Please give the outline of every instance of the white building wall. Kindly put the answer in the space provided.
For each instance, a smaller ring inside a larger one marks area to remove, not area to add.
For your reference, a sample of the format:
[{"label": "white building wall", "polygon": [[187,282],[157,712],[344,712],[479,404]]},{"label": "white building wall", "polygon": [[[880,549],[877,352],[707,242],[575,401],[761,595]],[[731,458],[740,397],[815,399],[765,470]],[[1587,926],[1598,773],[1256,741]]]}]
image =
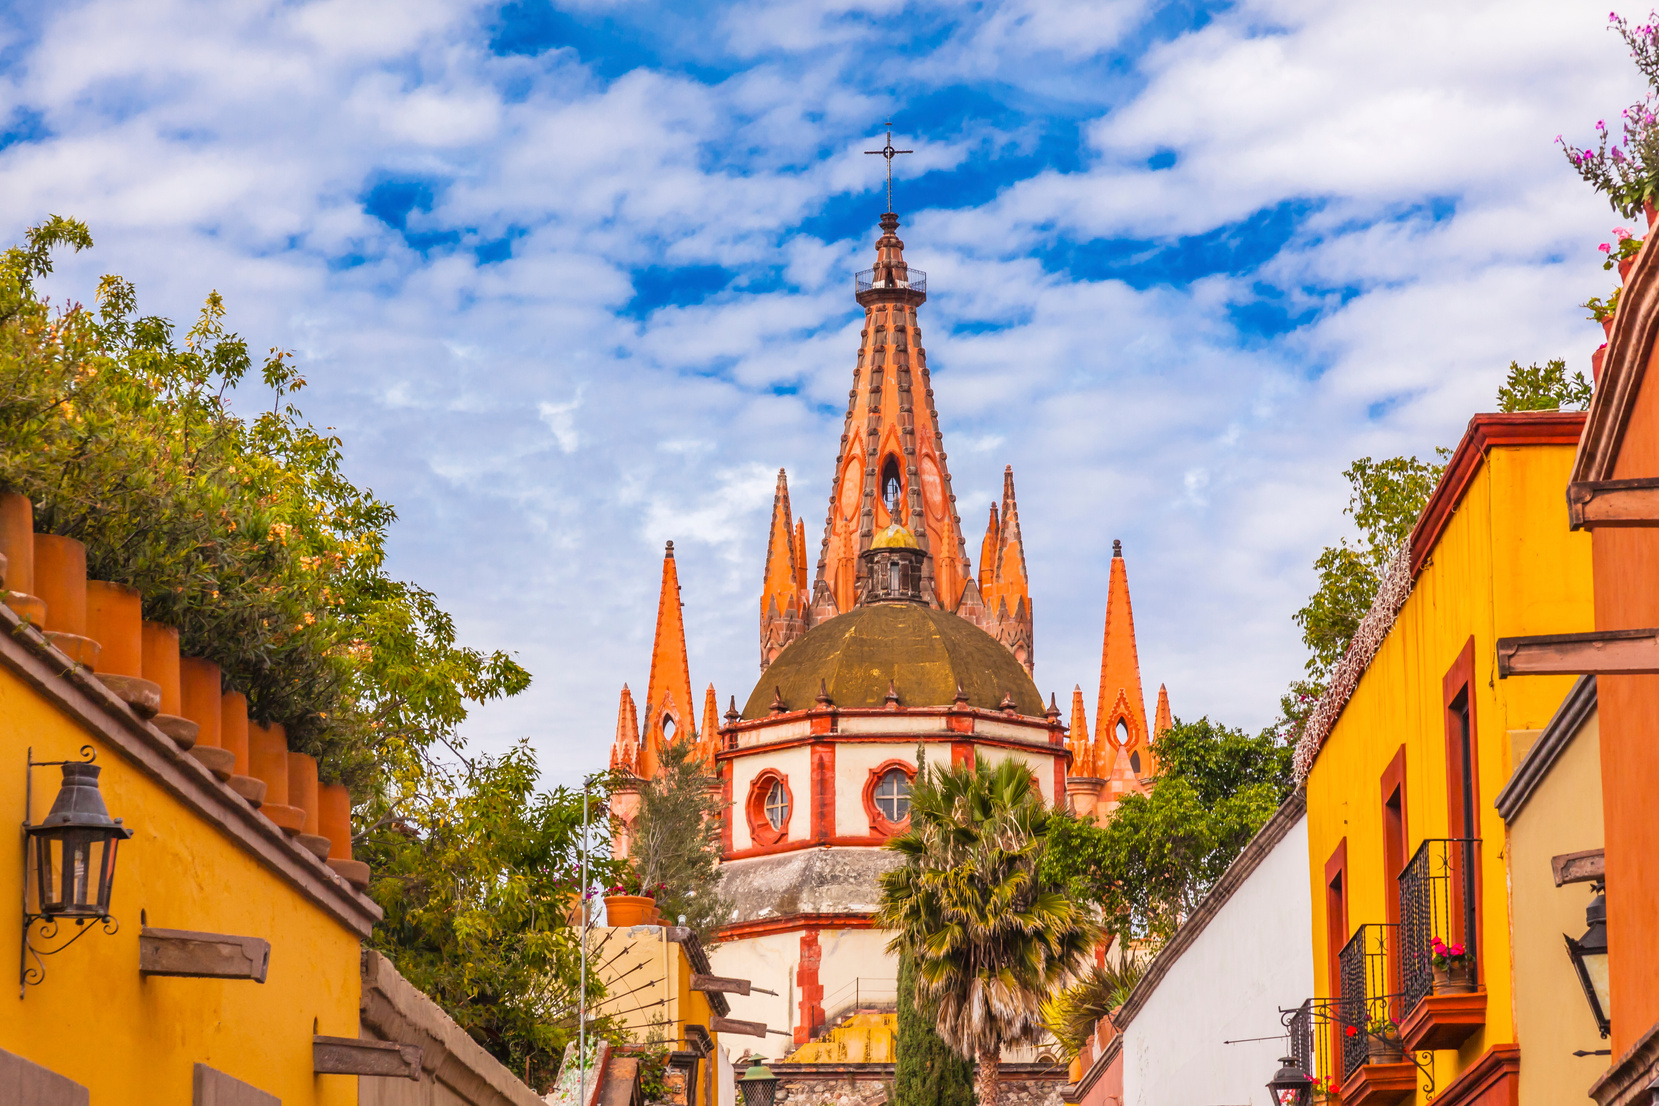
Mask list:
[{"label": "white building wall", "polygon": [[[771,1029],[793,1030],[792,984],[799,957],[800,932],[787,932],[724,941],[709,954],[713,974],[724,977],[746,979],[753,985],[778,992],[777,997],[753,993],[747,996],[732,994],[726,995],[733,1019],[762,1022]],[[770,1056],[777,1055],[783,1037],[771,1036],[764,1042],[757,1038],[732,1036],[722,1038],[738,1052],[747,1046],[751,1051]]]},{"label": "white building wall", "polygon": [[1296,1006],[1314,994],[1306,821],[1302,817],[1262,860],[1173,965],[1124,1031],[1124,1106],[1172,1106],[1208,1104],[1271,1105],[1266,1087],[1287,1047],[1283,1039],[1227,1045],[1223,1041],[1275,1036],[1284,1032],[1277,1010]]},{"label": "white building wall", "polygon": [[769,769],[775,769],[786,778],[792,800],[786,841],[806,840],[810,832],[811,789],[810,754],[807,747],[799,746],[759,755],[738,757],[733,759],[732,804],[729,814],[733,831],[733,849],[739,851],[753,847],[746,811],[751,786],[756,776]]},{"label": "white building wall", "polygon": [[916,742],[885,744],[840,743],[836,747],[836,778],[835,813],[837,834],[844,836],[865,836],[873,831],[863,800],[864,789],[874,768],[889,761],[899,761],[914,772]]}]

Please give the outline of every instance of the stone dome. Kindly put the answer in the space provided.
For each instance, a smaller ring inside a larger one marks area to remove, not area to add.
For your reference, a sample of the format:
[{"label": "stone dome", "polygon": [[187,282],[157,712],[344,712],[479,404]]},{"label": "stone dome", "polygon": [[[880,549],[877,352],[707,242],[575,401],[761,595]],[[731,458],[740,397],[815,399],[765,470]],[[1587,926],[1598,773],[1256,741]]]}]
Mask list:
[{"label": "stone dome", "polygon": [[951,706],[959,683],[969,706],[996,711],[1010,694],[1020,715],[1043,717],[1046,708],[1031,677],[1012,653],[992,636],[961,617],[917,603],[878,603],[862,606],[819,625],[788,646],[764,672],[741,713],[745,721],[768,717],[775,695],[792,711],[814,707],[822,682],[835,706],[845,708],[877,708],[885,706],[890,682],[896,690],[901,708]]}]

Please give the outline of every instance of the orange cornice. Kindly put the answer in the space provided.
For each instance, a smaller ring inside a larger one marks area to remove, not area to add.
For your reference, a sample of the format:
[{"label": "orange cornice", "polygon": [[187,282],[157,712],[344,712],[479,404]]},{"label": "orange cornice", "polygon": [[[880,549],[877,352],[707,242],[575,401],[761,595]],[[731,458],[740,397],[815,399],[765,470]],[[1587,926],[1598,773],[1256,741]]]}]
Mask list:
[{"label": "orange cornice", "polygon": [[1503,446],[1560,444],[1571,445],[1578,442],[1586,424],[1586,412],[1540,411],[1536,412],[1488,413],[1474,415],[1411,535],[1410,570],[1414,578],[1425,563],[1490,449]]},{"label": "orange cornice", "polygon": [[866,913],[833,914],[829,913],[802,913],[729,924],[719,929],[722,940],[750,938],[805,929],[866,929],[874,927],[873,917]]}]

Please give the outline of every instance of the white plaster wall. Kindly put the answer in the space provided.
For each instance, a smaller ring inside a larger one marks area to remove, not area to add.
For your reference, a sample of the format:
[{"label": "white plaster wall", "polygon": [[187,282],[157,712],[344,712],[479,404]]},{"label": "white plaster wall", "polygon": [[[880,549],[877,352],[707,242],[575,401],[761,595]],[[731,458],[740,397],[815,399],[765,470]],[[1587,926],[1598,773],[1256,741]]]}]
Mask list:
[{"label": "white plaster wall", "polygon": [[836,745],[836,797],[835,814],[837,835],[862,836],[871,834],[870,820],[863,801],[863,793],[872,769],[890,760],[899,760],[913,772],[916,744],[867,744],[861,742]]},{"label": "white plaster wall", "polygon": [[811,775],[809,748],[803,746],[733,758],[732,806],[729,813],[732,822],[734,850],[744,850],[755,846],[748,826],[747,809],[750,787],[757,775],[769,768],[775,769],[786,777],[792,798],[792,803],[786,840],[797,841],[806,839],[810,832]]},{"label": "white plaster wall", "polygon": [[821,958],[819,977],[824,989],[823,1001],[826,1016],[852,996],[854,980],[861,980],[863,992],[890,999],[896,994],[897,958],[887,953],[885,947],[890,935],[886,930],[862,929],[824,930],[819,935]]},{"label": "white plaster wall", "polygon": [[[800,933],[796,931],[721,942],[710,954],[712,973],[719,976],[746,979],[753,985],[778,992],[776,997],[760,994],[726,995],[733,1019],[764,1022],[770,1029],[793,1030],[791,987],[799,956]],[[769,1056],[780,1056],[784,1037],[770,1036],[765,1040],[736,1035],[724,1035],[721,1042],[739,1053],[745,1048]]]},{"label": "white plaster wall", "polygon": [[1227,1045],[1222,1042],[1282,1034],[1278,1008],[1298,1006],[1314,992],[1306,822],[1304,818],[1277,844],[1173,966],[1124,1032],[1124,1106],[1169,1106],[1211,1104],[1270,1106],[1266,1087],[1287,1047],[1282,1039]]},{"label": "white plaster wall", "polygon": [[[733,1019],[763,1022],[769,1029],[792,1031],[799,1018],[800,994],[796,982],[802,930],[724,942],[709,955],[713,974],[750,980],[752,985],[778,991],[778,995],[727,995]],[[819,932],[820,961],[819,980],[823,987],[826,1014],[859,979],[861,991],[889,998],[896,992],[897,959],[885,951],[888,933],[874,929],[824,929]],[[744,1047],[776,1059],[794,1050],[793,1039],[771,1034],[766,1040],[728,1035],[721,1040],[739,1052]]]}]

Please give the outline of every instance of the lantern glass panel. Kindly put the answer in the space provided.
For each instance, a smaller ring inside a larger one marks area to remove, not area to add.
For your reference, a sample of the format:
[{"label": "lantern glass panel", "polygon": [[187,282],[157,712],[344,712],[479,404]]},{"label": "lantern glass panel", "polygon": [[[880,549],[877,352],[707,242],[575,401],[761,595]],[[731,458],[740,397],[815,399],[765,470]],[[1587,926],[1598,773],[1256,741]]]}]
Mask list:
[{"label": "lantern glass panel", "polygon": [[35,832],[36,870],[40,915],[97,918],[108,915],[118,839],[106,830],[76,828]]}]

